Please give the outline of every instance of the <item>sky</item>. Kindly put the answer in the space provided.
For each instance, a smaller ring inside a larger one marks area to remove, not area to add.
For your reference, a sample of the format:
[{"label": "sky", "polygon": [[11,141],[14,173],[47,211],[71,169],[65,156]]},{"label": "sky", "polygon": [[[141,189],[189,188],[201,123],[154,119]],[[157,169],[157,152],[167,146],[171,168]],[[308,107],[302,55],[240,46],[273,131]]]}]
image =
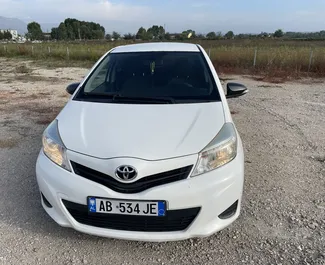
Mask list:
[{"label": "sky", "polygon": [[167,31],[172,33],[190,29],[194,30],[198,33],[206,33],[212,31],[226,32],[232,30],[236,33],[249,33],[272,32],[280,28],[286,31],[314,31],[325,30],[325,0],[195,0],[89,0],[0,0],[0,16],[19,18],[26,22],[35,21],[41,23],[44,31],[50,30],[52,26],[57,26],[59,22],[68,17],[82,20],[98,22],[105,27],[107,32],[115,30],[121,33],[135,33],[140,26],[147,28],[155,24],[165,26]]}]

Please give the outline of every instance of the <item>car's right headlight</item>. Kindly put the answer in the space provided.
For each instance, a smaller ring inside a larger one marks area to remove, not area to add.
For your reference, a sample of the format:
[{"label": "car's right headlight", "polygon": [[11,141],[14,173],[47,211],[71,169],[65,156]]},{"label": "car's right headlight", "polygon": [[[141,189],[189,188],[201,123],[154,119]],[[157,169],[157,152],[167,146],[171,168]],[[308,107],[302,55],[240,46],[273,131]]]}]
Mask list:
[{"label": "car's right headlight", "polygon": [[66,151],[67,150],[63,143],[59,134],[58,127],[58,121],[54,120],[46,129],[43,134],[42,141],[44,154],[52,161],[56,164],[65,169],[71,172],[71,169],[70,164],[67,158]]},{"label": "car's right headlight", "polygon": [[194,177],[205,173],[220,167],[230,162],[236,157],[237,153],[237,136],[235,128],[232,123],[225,123],[224,125],[215,138],[200,152],[197,164],[191,176]]}]

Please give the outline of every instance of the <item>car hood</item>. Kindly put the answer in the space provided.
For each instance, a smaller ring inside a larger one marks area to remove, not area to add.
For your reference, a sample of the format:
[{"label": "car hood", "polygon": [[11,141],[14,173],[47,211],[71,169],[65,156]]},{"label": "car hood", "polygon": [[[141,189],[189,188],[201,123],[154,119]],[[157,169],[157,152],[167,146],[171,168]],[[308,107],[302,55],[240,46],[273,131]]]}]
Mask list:
[{"label": "car hood", "polygon": [[192,104],[166,104],[148,105],[96,103],[90,102],[70,101],[61,112],[58,117],[59,132],[63,142],[67,149],[87,155],[101,158],[134,157],[149,160],[159,160],[188,155],[200,152],[216,135],[222,127],[224,123],[224,117],[223,106],[221,102],[216,102]]}]

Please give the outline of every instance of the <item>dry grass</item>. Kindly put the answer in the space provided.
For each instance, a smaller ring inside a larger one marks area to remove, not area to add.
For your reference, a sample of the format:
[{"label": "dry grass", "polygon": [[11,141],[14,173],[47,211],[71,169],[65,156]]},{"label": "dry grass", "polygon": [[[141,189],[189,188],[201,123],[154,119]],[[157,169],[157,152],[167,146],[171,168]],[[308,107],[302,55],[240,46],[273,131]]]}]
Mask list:
[{"label": "dry grass", "polygon": [[32,68],[31,70],[27,65],[20,65],[15,68],[15,72],[18,74],[27,74],[32,72]]},{"label": "dry grass", "polygon": [[291,47],[287,46],[271,47],[261,47],[257,48],[257,55],[254,67],[254,58],[256,48],[252,47],[218,47],[212,48],[210,53],[214,65],[218,72],[223,73],[233,73],[256,74],[262,75],[267,79],[273,80],[271,79],[279,78],[275,83],[280,83],[293,77],[302,77],[307,75],[318,76],[325,76],[325,47],[320,47],[314,48],[311,62],[310,63],[311,49],[306,47]]},{"label": "dry grass", "polygon": [[[308,76],[325,76],[325,51],[324,42],[280,41],[271,41],[229,40],[227,41],[199,41],[209,54],[214,65],[219,73],[232,74],[258,74],[263,76],[267,79],[274,80],[276,76],[282,78],[274,82],[281,82],[293,77]],[[39,63],[48,67],[62,67],[69,66],[90,67],[106,52],[117,45],[125,44],[128,42],[101,42],[69,43],[18,44],[7,45],[7,52],[0,47],[0,56],[13,57],[19,56],[35,60]],[[254,56],[257,49],[257,58],[254,66]],[[23,68],[17,70],[21,72],[30,70]],[[312,59],[310,64],[310,59],[311,51],[313,54]],[[48,48],[50,46],[50,53]]]}]

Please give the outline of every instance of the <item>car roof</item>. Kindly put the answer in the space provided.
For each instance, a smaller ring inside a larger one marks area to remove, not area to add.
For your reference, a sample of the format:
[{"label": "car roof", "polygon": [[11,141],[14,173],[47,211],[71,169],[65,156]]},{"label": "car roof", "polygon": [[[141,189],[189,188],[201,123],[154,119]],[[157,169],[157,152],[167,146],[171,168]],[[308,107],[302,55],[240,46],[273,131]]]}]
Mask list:
[{"label": "car roof", "polygon": [[160,42],[156,43],[146,43],[127,45],[123,46],[119,46],[112,50],[112,53],[117,53],[136,52],[152,52],[165,51],[186,52],[200,52],[200,51],[197,45],[189,43],[175,43],[163,42]]}]

